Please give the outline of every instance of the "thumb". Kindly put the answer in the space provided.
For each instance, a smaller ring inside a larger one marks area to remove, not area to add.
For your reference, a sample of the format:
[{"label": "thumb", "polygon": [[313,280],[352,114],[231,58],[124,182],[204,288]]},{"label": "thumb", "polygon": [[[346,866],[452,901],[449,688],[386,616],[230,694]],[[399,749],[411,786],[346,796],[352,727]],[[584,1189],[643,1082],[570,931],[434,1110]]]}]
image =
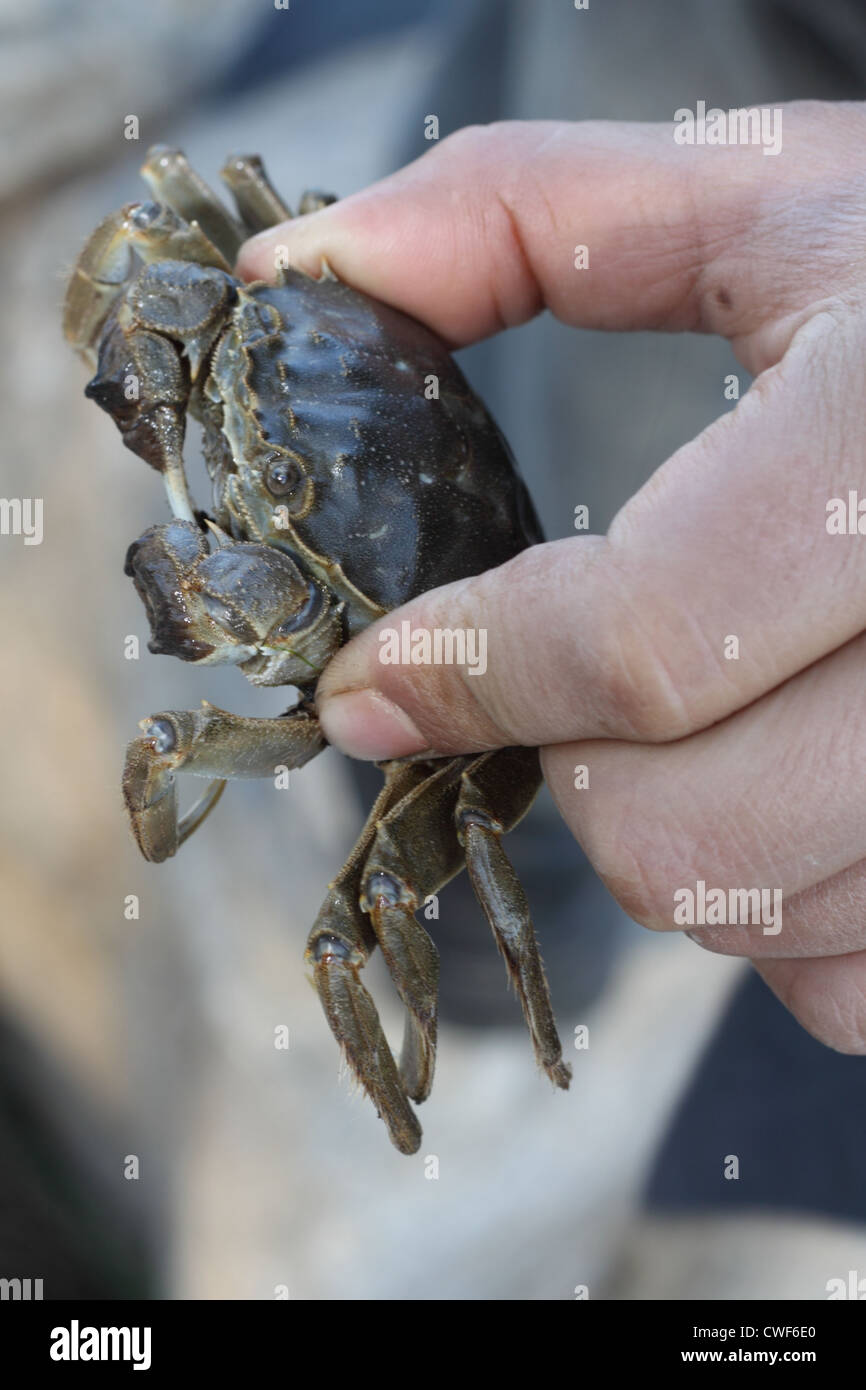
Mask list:
[{"label": "thumb", "polygon": [[[433,750],[442,753],[545,743],[573,734],[576,719],[570,676],[578,674],[574,630],[582,632],[582,670],[598,669],[601,653],[595,661],[589,651],[591,627],[597,630],[604,620],[578,597],[596,586],[580,583],[607,544],[599,536],[533,546],[497,569],[429,591],[369,626],[336,654],[323,673],[317,689],[317,704],[325,736],[351,756],[369,760]],[[557,672],[557,698],[543,702],[544,672]],[[607,716],[600,708],[592,719],[593,728],[605,724]]]},{"label": "thumb", "polygon": [[[719,685],[714,661],[704,652],[696,653],[693,623],[671,599],[682,580],[663,571],[652,585],[641,571],[641,546],[619,549],[616,526],[609,537],[589,536],[532,546],[498,568],[427,592],[369,626],[338,652],[323,672],[317,690],[317,705],[326,738],[354,758],[375,760],[424,752],[448,754],[517,745],[534,746],[595,737],[660,741],[679,737],[720,717],[739,702],[735,689]],[[686,691],[671,682],[672,651],[692,648]]]},{"label": "thumb", "polygon": [[[574,631],[581,631],[581,670],[599,669],[588,650],[590,628],[604,623],[598,612],[591,613],[577,597],[596,585],[581,584],[580,575],[592,569],[606,542],[599,536],[532,546],[496,569],[427,592],[367,627],[330,661],[317,687],[317,709],[327,738],[354,758],[398,758],[430,749],[443,753],[468,752],[517,744],[543,744],[574,735],[575,714],[570,675],[577,676]],[[545,703],[539,696],[546,671],[557,671],[557,700]],[[600,709],[595,723],[606,720]]]},{"label": "thumb", "polygon": [[[853,385],[862,375],[862,310],[840,306],[804,325],[785,357],[736,407],[671,457],[616,516],[606,537],[582,536],[531,547],[497,568],[428,592],[383,617],[338,652],[320,679],[317,695],[325,735],[353,757],[382,759],[431,750],[445,754],[512,745],[547,745],[594,737],[660,742],[682,738],[728,716],[860,633],[866,620],[866,598],[857,574],[822,526],[838,467],[836,435],[824,429],[821,413],[829,381],[836,384],[840,411],[848,401],[845,437],[862,438],[859,398]],[[768,529],[766,517],[785,498],[785,526]],[[729,661],[726,648],[733,630],[748,660]],[[815,542],[816,517],[820,518],[825,544]],[[463,657],[453,634],[463,632]]]}]

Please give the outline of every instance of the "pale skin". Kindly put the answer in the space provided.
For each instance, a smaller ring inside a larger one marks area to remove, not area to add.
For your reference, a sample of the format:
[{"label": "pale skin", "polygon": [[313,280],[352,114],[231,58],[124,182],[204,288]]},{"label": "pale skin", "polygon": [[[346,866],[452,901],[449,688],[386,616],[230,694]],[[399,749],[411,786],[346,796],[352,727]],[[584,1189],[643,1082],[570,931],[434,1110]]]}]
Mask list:
[{"label": "pale skin", "polygon": [[[635,920],[655,930],[674,930],[674,892],[702,880],[712,886],[781,888],[784,922],[778,935],[733,925],[695,930],[694,938],[711,951],[748,957],[808,1032],[842,1052],[866,1054],[866,535],[828,535],[826,503],[853,490],[866,497],[866,106],[799,102],[784,108],[782,152],[769,158],[757,147],[679,147],[669,126],[604,123],[508,123],[458,132],[396,175],[339,203],[262,234],[244,245],[238,266],[246,277],[274,278],[274,246],[287,246],[292,263],[318,275],[322,256],[343,280],[418,317],[457,348],[524,321],[546,308],[567,324],[595,329],[697,331],[724,335],[755,380],[735,408],[674,454],[620,511],[606,536],[581,536],[536,547],[494,571],[432,591],[367,629],[337,654],[320,681],[316,699],[326,737],[356,758],[398,757],[425,749],[454,754],[517,744],[541,746],[544,773],[563,817],[618,901]],[[405,619],[415,627],[488,629],[488,671],[470,678],[456,667],[382,665],[378,632]],[[575,245],[590,247],[590,270],[574,269]],[[589,788],[575,790],[574,769],[589,768]],[[726,659],[726,638],[739,638],[739,660]]]}]

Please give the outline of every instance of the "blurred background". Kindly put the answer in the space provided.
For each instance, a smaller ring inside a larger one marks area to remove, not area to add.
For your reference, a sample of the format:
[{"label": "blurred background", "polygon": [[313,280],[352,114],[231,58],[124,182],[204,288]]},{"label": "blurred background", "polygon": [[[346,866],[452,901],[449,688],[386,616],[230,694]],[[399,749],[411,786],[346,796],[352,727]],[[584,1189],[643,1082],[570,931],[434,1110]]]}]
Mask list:
[{"label": "blurred background", "polygon": [[[745,965],[630,925],[596,880],[544,797],[508,845],[531,899],[574,1083],[565,1096],[539,1079],[517,1005],[485,924],[461,881],[444,892],[435,931],[443,966],[443,1021],[436,1086],[422,1113],[424,1144],[412,1160],[393,1151],[371,1105],[339,1078],[338,1053],[301,961],[307,930],[364,817],[377,777],[329,750],[278,792],[270,783],[231,784],[219,809],[176,859],[156,868],[141,861],[127,832],[118,786],[123,747],[143,715],[208,699],[243,713],[280,713],[286,692],[254,692],[236,671],[202,671],[147,654],[144,612],[121,568],[128,543],[167,513],[159,482],[82,393],[87,374],[59,334],[64,280],[86,236],[110,209],[145,195],[137,171],[150,143],[178,144],[210,182],[229,152],[259,152],[289,203],[309,186],[347,194],[425,152],[425,116],[437,115],[441,137],[466,124],[504,118],[671,119],[675,108],[862,97],[866,72],[866,13],[855,0],[728,0],[608,0],[579,12],[569,0],[254,0],[159,0],[147,6],[79,0],[0,0],[0,214],[2,274],[0,421],[3,497],[44,499],[43,543],[0,537],[3,648],[0,963],[0,1278],[43,1278],[45,1297],[273,1298],[280,1287],[299,1299],[571,1299],[582,1285],[592,1298],[825,1298],[827,1280],[866,1270],[866,1061],[833,1055],[802,1033]],[[596,532],[666,456],[725,409],[724,376],[740,370],[724,344],[692,337],[575,333],[546,317],[461,355],[461,363],[509,436],[550,538],[571,534],[574,506],[586,502]],[[401,1013],[379,959],[365,973],[394,1039]],[[726,1154],[740,1157],[740,1179],[723,1179]],[[203,468],[192,461],[189,473],[204,505]],[[124,658],[127,636],[140,638],[141,660]],[[139,117],[139,140],[124,138],[129,115]],[[289,1028],[289,1050],[273,1046],[278,1026]],[[585,1024],[591,1045],[576,1051],[573,1038]]]}]

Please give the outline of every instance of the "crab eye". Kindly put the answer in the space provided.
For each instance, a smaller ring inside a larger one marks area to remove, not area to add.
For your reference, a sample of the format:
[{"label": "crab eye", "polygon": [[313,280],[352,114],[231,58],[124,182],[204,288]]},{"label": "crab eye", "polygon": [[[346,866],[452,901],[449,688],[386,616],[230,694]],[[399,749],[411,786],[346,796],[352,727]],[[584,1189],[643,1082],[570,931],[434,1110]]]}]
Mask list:
[{"label": "crab eye", "polygon": [[295,461],[289,458],[277,457],[269,462],[266,470],[265,479],[269,491],[275,496],[287,496],[296,489],[302,478],[301,469]]}]

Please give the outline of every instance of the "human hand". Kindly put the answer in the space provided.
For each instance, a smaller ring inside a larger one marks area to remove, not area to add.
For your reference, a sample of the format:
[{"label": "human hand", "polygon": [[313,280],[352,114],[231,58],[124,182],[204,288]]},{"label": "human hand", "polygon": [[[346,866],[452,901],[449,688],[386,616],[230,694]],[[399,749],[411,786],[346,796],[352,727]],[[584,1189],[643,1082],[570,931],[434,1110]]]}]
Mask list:
[{"label": "human hand", "polygon": [[[459,132],[389,179],[322,211],[264,233],[244,246],[238,266],[247,277],[273,277],[274,245],[287,245],[292,262],[316,274],[323,255],[341,279],[421,319],[457,347],[524,321],[546,306],[562,321],[587,328],[703,331],[726,336],[755,381],[736,407],[671,457],[617,515],[606,537],[586,536],[534,547],[497,569],[425,594],[364,631],[336,655],[320,681],[316,698],[327,738],[356,758],[400,756],[430,747],[443,754],[518,744],[542,746],[542,766],[559,810],[614,895],[632,917],[653,929],[673,929],[682,889],[782,889],[782,930],[766,933],[760,924],[700,927],[694,938],[712,951],[751,957],[773,990],[811,1033],[841,1051],[866,1053],[866,725],[861,717],[866,635],[866,401],[866,176],[863,171],[866,107],[807,103],[784,108],[782,153],[768,159],[759,146],[679,147],[667,125],[509,123]],[[408,618],[413,628],[485,628],[488,635],[487,673],[468,679],[458,667],[382,665],[378,632]],[[859,534],[828,534],[827,503],[853,492],[863,499]],[[574,269],[575,244],[589,246],[590,270]],[[575,789],[575,767],[588,768],[589,787]]]}]

